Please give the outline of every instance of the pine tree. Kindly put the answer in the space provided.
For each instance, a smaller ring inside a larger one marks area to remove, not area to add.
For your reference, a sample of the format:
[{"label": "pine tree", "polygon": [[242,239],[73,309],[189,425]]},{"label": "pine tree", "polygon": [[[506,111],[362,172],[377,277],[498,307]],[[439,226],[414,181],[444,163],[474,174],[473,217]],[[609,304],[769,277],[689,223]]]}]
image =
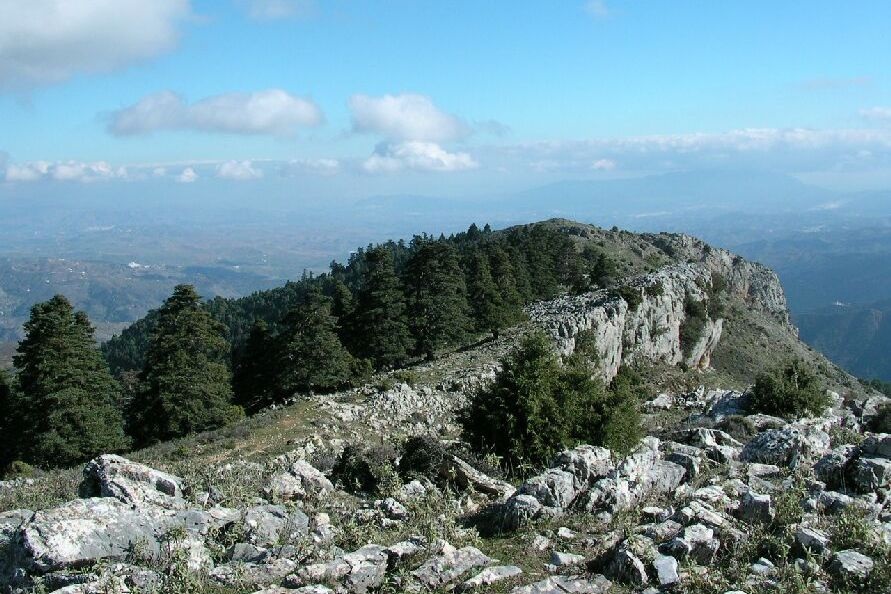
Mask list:
[{"label": "pine tree", "polygon": [[306,296],[303,302],[291,310],[284,321],[282,331],[277,340],[276,357],[276,391],[283,396],[316,391],[331,391],[345,384],[351,379],[352,357],[342,344],[336,332],[336,322],[329,309],[329,305],[318,290],[312,290]]},{"label": "pine tree", "polygon": [[351,352],[355,349],[355,335],[353,329],[353,321],[356,305],[353,293],[345,283],[339,279],[333,279],[331,287],[332,301],[331,312],[337,321],[337,332],[343,345]]},{"label": "pine tree", "polygon": [[355,334],[359,355],[368,359],[378,368],[390,368],[406,361],[412,346],[412,342],[407,325],[405,300],[401,285],[395,273],[391,251],[381,246],[367,251],[360,289],[358,293],[355,315]]},{"label": "pine tree", "polygon": [[15,459],[18,442],[15,433],[16,425],[13,420],[12,413],[13,413],[12,390],[11,380],[3,369],[0,369],[0,473]]},{"label": "pine tree", "polygon": [[255,320],[233,372],[233,386],[236,403],[248,411],[255,411],[273,402],[274,370],[274,349],[273,338],[265,321],[261,320]]},{"label": "pine tree", "polygon": [[499,291],[508,319],[508,323],[515,323],[524,319],[523,304],[523,298],[517,287],[517,282],[513,264],[507,252],[499,244],[493,244],[488,251],[490,270],[494,281]]},{"label": "pine tree", "polygon": [[482,332],[491,332],[493,337],[497,339],[500,329],[506,326],[510,322],[507,309],[500,292],[492,277],[487,257],[478,250],[471,256],[468,273],[468,298],[473,314],[476,330]]},{"label": "pine tree", "polygon": [[14,364],[18,370],[18,387],[12,407],[19,445],[19,454],[25,461],[44,467],[55,467],[75,464],[101,453],[121,451],[129,444],[124,434],[121,414],[117,406],[120,388],[113,378],[94,340],[93,329],[84,313],[75,311],[65,297],[60,295],[32,307],[30,319],[24,326],[26,337],[19,345]]},{"label": "pine tree", "polygon": [[460,266],[457,252],[452,245],[444,241],[431,241],[425,238],[417,238],[415,250],[406,267],[406,275],[410,326],[416,342],[417,351],[428,359],[432,359],[436,350],[463,341],[466,337],[470,324],[464,274]]},{"label": "pine tree", "polygon": [[145,367],[140,375],[141,391],[133,403],[130,418],[131,432],[144,444],[220,427],[240,417],[243,413],[241,408],[232,404],[231,374],[226,364],[230,349],[225,337],[225,328],[217,322],[201,307],[200,298],[191,285],[178,285],[159,311],[157,325],[151,336]]}]

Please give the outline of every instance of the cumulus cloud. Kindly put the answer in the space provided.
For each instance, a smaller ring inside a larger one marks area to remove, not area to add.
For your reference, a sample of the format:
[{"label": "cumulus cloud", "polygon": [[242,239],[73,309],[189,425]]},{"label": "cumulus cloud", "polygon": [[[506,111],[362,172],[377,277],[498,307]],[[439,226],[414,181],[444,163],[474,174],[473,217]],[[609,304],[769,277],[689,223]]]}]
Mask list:
[{"label": "cumulus cloud", "polygon": [[293,95],[281,89],[271,89],[250,93],[232,93],[217,95],[189,104],[179,95],[170,91],[164,91],[146,96],[135,104],[111,114],[107,130],[113,135],[122,136],[145,134],[162,130],[192,130],[206,132],[285,136],[294,135],[299,128],[320,125],[324,119],[321,109],[311,100]]},{"label": "cumulus cloud", "polygon": [[192,183],[196,181],[199,177],[196,171],[191,167],[185,167],[180,174],[175,177],[176,181],[180,183]]},{"label": "cumulus cloud", "polygon": [[104,161],[91,162],[71,161],[57,162],[37,161],[20,164],[10,164],[6,167],[5,178],[6,182],[27,182],[43,180],[90,182],[115,179],[128,179],[128,171],[125,167],[114,168],[108,163]]},{"label": "cumulus cloud", "polygon": [[530,143],[486,148],[490,161],[508,163],[513,167],[527,167],[542,172],[590,171],[592,164],[601,163],[601,170],[608,168],[608,162],[621,163],[623,171],[664,171],[728,166],[777,169],[796,172],[875,167],[891,162],[891,130],[885,127],[876,129],[817,130],[796,128],[786,129],[742,129],[719,133],[697,133]]},{"label": "cumulus cloud", "polygon": [[264,21],[288,19],[306,17],[312,15],[317,9],[315,0],[238,0],[238,4],[247,11],[249,17],[255,20]]},{"label": "cumulus cloud", "polygon": [[432,171],[443,172],[467,170],[477,168],[478,164],[467,152],[458,152],[452,153],[447,151],[434,142],[408,141],[399,143],[382,143],[377,146],[372,156],[365,161],[362,166],[364,170],[371,173],[392,172],[403,170]]},{"label": "cumulus cloud", "polygon": [[879,121],[891,121],[891,107],[877,107],[879,106],[861,110],[860,115],[868,120]]},{"label": "cumulus cloud", "polygon": [[97,73],[111,71],[166,52],[174,47],[179,36],[178,25],[192,14],[188,0],[79,0],[25,0],[0,2],[0,90],[21,90],[64,81],[79,73]]},{"label": "cumulus cloud", "polygon": [[420,141],[439,142],[457,140],[466,137],[470,132],[469,126],[456,116],[447,113],[438,108],[428,96],[414,94],[387,95],[375,97],[359,94],[351,97],[349,102],[354,132],[379,134],[393,141]]},{"label": "cumulus cloud", "polygon": [[289,177],[308,173],[326,176],[334,175],[339,172],[341,164],[338,160],[327,158],[320,158],[318,159],[297,159],[289,161],[283,164],[280,169],[280,173],[284,176]]},{"label": "cumulus cloud", "polygon": [[609,16],[612,13],[604,0],[587,0],[584,5],[584,9],[586,13],[595,18],[601,19]]},{"label": "cumulus cloud", "polygon": [[263,177],[263,171],[255,167],[251,161],[238,161],[232,160],[219,164],[216,170],[216,176],[220,178],[241,181],[258,179]]}]

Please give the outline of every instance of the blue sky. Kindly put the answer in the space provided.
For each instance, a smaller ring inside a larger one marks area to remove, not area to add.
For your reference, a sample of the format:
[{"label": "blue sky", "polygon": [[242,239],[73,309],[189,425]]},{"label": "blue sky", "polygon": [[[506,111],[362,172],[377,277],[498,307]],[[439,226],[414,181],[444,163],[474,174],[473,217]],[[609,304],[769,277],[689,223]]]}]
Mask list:
[{"label": "blue sky", "polygon": [[65,183],[127,183],[136,196],[161,183],[200,184],[211,178],[324,197],[385,193],[460,194],[526,187],[559,179],[618,177],[677,170],[718,167],[768,168],[841,189],[891,187],[891,3],[880,1],[701,2],[579,1],[478,2],[273,0],[79,0],[0,0],[0,180],[0,194],[14,195],[23,184],[45,184],[47,192],[64,192]]}]

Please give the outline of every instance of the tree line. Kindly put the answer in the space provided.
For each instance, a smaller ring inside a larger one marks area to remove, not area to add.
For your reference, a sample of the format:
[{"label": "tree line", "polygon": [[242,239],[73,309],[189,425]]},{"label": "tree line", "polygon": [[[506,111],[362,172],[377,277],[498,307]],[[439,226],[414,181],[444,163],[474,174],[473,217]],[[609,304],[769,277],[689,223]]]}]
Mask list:
[{"label": "tree line", "polygon": [[73,465],[101,452],[121,451],[225,425],[247,414],[300,393],[333,391],[365,380],[376,370],[391,369],[499,332],[523,319],[523,304],[553,297],[566,289],[581,291],[610,283],[616,271],[608,257],[598,249],[579,250],[569,237],[555,229],[534,225],[497,232],[473,225],[465,232],[446,237],[416,236],[409,242],[388,242],[355,251],[345,265],[332,261],[329,272],[236,300],[217,299],[204,303],[191,285],[179,285],[161,307],[99,349],[89,320],[61,295],[33,307],[14,361],[15,375],[0,374],[0,463],[5,467],[17,459],[43,467]]}]

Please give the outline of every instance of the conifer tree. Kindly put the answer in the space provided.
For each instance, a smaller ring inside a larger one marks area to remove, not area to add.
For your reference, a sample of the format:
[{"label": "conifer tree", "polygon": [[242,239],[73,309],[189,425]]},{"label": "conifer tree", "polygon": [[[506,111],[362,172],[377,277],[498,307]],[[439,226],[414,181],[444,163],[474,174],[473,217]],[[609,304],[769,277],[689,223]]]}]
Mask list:
[{"label": "conifer tree", "polygon": [[0,368],[0,474],[15,458],[18,441],[15,437],[15,424],[12,418],[12,388],[11,381],[6,372]]},{"label": "conifer tree", "polygon": [[248,411],[255,411],[273,402],[274,370],[274,347],[273,338],[265,321],[256,319],[251,329],[233,373],[233,386],[236,403]]},{"label": "conifer tree", "polygon": [[395,273],[392,252],[386,248],[378,247],[367,251],[354,317],[354,328],[358,354],[369,360],[378,368],[389,368],[404,362],[408,358],[412,343],[407,324],[405,300],[401,284]]},{"label": "conifer tree", "polygon": [[336,332],[336,322],[330,311],[329,306],[319,290],[315,289],[308,292],[303,301],[290,311],[283,323],[283,329],[277,340],[276,357],[276,391],[283,396],[316,391],[331,391],[347,383],[351,376],[352,358],[341,342]]},{"label": "conifer tree", "polygon": [[200,298],[191,285],[178,285],[159,311],[157,325],[152,334],[144,368],[140,376],[141,390],[132,405],[130,420],[131,432],[144,444],[220,427],[240,417],[243,413],[241,408],[232,404],[231,374],[226,364],[230,349],[225,337],[225,328],[213,319],[201,305]]},{"label": "conifer tree", "polygon": [[29,320],[24,327],[26,337],[19,345],[14,364],[18,370],[18,387],[11,409],[19,443],[19,456],[27,462],[44,467],[72,465],[99,454],[120,451],[129,444],[124,434],[121,414],[116,405],[120,391],[97,347],[89,320],[84,312],[76,312],[65,297],[58,295],[51,299],[33,306]]},{"label": "conifer tree", "polygon": [[464,274],[460,266],[457,252],[452,245],[444,241],[431,241],[420,237],[416,242],[415,251],[406,266],[410,328],[416,341],[416,351],[431,360],[437,349],[460,342],[465,339],[470,326]]},{"label": "conifer tree", "polygon": [[346,284],[339,279],[333,279],[331,288],[332,298],[331,313],[336,318],[337,324],[337,332],[343,345],[352,352],[355,348],[355,341],[353,329],[353,318],[356,306],[354,297],[352,292]]},{"label": "conifer tree", "polygon": [[487,257],[481,252],[477,250],[471,257],[468,273],[468,298],[473,314],[476,330],[482,332],[491,332],[493,337],[497,339],[500,329],[506,326],[510,322],[507,309],[500,292],[492,277]]},{"label": "conifer tree", "polygon": [[488,250],[490,270],[494,281],[499,291],[508,319],[508,323],[518,322],[524,318],[523,308],[523,298],[517,287],[517,282],[514,270],[514,266],[507,252],[499,244],[493,244]]}]

